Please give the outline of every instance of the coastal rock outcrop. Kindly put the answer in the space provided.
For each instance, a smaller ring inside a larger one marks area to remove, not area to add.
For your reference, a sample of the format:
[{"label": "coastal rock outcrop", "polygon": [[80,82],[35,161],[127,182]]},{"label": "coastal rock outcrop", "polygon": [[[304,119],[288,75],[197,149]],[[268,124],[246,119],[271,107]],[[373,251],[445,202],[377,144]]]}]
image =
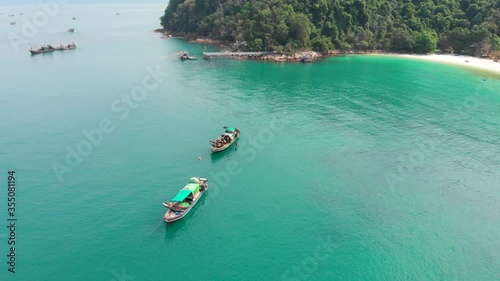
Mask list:
[{"label": "coastal rock outcrop", "polygon": [[218,40],[215,40],[207,38],[197,38],[189,41],[189,42],[193,43],[206,44],[222,44],[222,42]]},{"label": "coastal rock outcrop", "polygon": [[291,55],[281,54],[276,54],[266,55],[259,58],[266,61],[281,62],[286,62],[290,61],[299,62],[311,62],[319,59],[323,56],[321,54],[313,51],[301,51],[303,52],[298,52]]}]

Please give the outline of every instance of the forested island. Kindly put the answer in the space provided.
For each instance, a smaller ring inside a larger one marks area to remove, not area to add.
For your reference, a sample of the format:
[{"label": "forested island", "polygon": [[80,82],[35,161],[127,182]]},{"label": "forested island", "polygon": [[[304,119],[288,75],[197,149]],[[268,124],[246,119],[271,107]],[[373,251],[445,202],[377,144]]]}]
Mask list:
[{"label": "forested island", "polygon": [[282,53],[292,53],[298,50],[313,50],[319,52],[326,52],[331,50],[346,51],[368,51],[375,50],[405,53],[428,53],[438,50],[444,52],[480,56],[490,56],[500,49],[500,0],[251,0],[170,0],[164,14],[160,19],[164,30],[177,36],[204,37],[218,40],[228,43],[237,43],[238,49],[250,51],[276,51]]}]

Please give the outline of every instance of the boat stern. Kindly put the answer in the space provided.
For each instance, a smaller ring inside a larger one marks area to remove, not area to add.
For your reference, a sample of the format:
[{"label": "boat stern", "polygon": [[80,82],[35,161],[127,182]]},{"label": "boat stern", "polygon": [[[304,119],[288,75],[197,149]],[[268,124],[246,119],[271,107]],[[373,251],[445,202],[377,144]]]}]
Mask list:
[{"label": "boat stern", "polygon": [[164,221],[168,223],[174,222],[178,220],[183,217],[179,214],[179,215],[174,214],[174,212],[170,210],[169,210],[165,213],[164,217]]}]

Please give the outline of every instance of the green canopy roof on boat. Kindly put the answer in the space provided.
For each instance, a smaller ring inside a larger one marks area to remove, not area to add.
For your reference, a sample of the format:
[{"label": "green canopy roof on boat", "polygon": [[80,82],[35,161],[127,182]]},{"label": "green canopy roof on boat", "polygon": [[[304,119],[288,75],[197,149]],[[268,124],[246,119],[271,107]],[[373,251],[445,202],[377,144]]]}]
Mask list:
[{"label": "green canopy roof on boat", "polygon": [[183,189],[171,200],[174,202],[181,202],[192,193],[192,191],[187,189]]},{"label": "green canopy roof on boat", "polygon": [[190,183],[186,185],[183,190],[189,190],[194,194],[196,194],[198,191],[200,186],[199,185],[199,184],[194,183]]},{"label": "green canopy roof on boat", "polygon": [[228,132],[233,133],[235,130],[236,129],[231,127],[227,127],[225,128],[226,132]]},{"label": "green canopy roof on boat", "polygon": [[194,177],[192,177],[191,179],[190,177],[189,183],[194,183],[199,184],[200,182],[198,178]]},{"label": "green canopy roof on boat", "polygon": [[181,202],[185,199],[191,194],[196,195],[199,191],[200,186],[199,181],[197,178],[193,177],[194,178],[191,178],[188,184],[181,190],[179,192],[172,200],[174,202]]}]

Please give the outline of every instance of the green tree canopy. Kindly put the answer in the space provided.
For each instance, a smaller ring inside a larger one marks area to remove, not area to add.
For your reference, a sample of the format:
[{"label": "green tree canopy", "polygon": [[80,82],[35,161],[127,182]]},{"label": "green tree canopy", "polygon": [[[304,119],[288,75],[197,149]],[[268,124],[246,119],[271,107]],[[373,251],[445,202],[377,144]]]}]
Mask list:
[{"label": "green tree canopy", "polygon": [[482,55],[494,50],[500,50],[500,0],[312,0],[170,0],[161,21],[162,26],[168,31],[182,35],[205,36],[229,42],[246,41],[248,50],[281,50],[312,49],[322,51],[330,49],[387,50],[424,53],[438,49],[453,50],[458,53]]}]

